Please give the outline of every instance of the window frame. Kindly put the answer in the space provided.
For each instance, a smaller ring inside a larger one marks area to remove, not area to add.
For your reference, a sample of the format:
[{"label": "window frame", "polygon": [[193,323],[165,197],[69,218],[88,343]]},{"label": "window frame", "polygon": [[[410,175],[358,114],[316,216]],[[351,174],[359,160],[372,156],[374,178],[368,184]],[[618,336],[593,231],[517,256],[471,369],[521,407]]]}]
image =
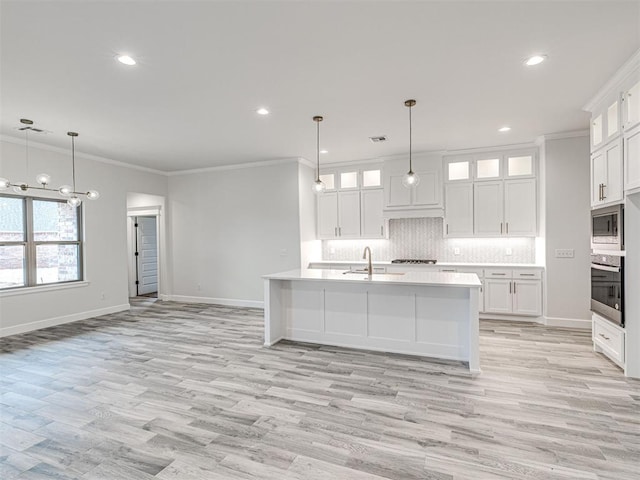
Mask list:
[{"label": "window frame", "polygon": [[[3,193],[0,197],[15,198],[22,200],[23,212],[23,241],[0,241],[0,246],[22,246],[24,254],[23,268],[24,276],[24,284],[19,286],[0,288],[0,293],[30,288],[47,287],[84,282],[84,254],[83,223],[83,210],[82,205],[76,209],[77,231],[77,240],[35,240],[34,216],[33,201],[65,203],[67,200],[5,194]],[[43,283],[37,283],[37,247],[41,245],[76,245],[78,253],[78,279]]]}]

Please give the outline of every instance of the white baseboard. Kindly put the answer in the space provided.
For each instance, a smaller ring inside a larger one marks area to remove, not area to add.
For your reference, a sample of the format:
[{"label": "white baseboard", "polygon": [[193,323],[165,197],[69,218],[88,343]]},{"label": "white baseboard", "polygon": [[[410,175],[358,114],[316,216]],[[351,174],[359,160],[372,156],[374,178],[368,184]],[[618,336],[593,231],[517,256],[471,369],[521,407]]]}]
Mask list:
[{"label": "white baseboard", "polygon": [[544,318],[542,317],[531,316],[509,315],[502,314],[484,313],[480,313],[478,317],[482,320],[506,320],[516,322],[524,322],[544,324]]},{"label": "white baseboard", "polygon": [[0,327],[0,337],[9,336],[63,324],[114,313],[131,309],[129,303],[87,311],[64,316],[56,317],[9,327]]},{"label": "white baseboard", "polygon": [[591,330],[592,326],[592,319],[565,318],[559,317],[545,317],[544,324],[548,326],[580,329]]},{"label": "white baseboard", "polygon": [[187,303],[197,303],[214,304],[228,306],[233,306],[255,308],[264,308],[264,301],[257,301],[223,298],[205,297],[174,295],[163,295],[163,300],[173,301]]}]

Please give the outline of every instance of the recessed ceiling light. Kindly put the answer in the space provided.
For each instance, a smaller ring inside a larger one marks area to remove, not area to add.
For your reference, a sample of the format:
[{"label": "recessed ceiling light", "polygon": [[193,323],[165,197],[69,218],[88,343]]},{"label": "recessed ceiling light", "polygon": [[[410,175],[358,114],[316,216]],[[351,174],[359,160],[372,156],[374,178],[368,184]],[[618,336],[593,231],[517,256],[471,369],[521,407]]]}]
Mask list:
[{"label": "recessed ceiling light", "polygon": [[264,108],[259,108],[256,112],[260,115],[268,115],[270,113],[268,109]]},{"label": "recessed ceiling light", "polygon": [[323,154],[327,154],[328,152],[328,150],[320,150],[320,153]]},{"label": "recessed ceiling light", "polygon": [[507,132],[511,130],[511,127],[507,126],[506,126],[499,128],[498,131],[501,132]]},{"label": "recessed ceiling light", "polygon": [[534,66],[539,64],[543,62],[547,59],[547,55],[534,55],[530,57],[523,63],[528,66]]},{"label": "recessed ceiling light", "polygon": [[136,61],[131,57],[127,55],[120,55],[116,57],[119,62],[126,65],[131,66],[136,65]]}]

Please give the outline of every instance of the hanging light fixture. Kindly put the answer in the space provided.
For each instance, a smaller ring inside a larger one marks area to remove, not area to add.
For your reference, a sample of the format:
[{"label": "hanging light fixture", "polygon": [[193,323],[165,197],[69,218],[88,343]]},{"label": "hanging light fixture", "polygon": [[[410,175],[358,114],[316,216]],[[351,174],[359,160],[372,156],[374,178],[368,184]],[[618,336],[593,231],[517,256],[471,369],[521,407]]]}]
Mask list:
[{"label": "hanging light fixture", "polygon": [[420,180],[419,176],[412,170],[412,120],[411,111],[412,107],[416,105],[416,100],[411,99],[405,101],[403,104],[409,108],[409,170],[403,177],[402,182],[405,187],[410,188],[417,186],[419,184]]},{"label": "hanging light fixture", "polygon": [[71,137],[72,145],[72,186],[64,185],[58,189],[59,193],[63,196],[68,197],[67,203],[72,207],[76,208],[81,205],[82,201],[79,197],[79,195],[85,195],[89,200],[94,200],[100,197],[99,193],[95,190],[90,190],[85,193],[76,191],[75,170],[75,139],[79,134],[76,132],[67,132],[67,135]]},{"label": "hanging light fixture", "polygon": [[[84,195],[89,199],[93,200],[99,198],[99,193],[93,189],[85,193],[75,191],[75,161],[74,138],[79,135],[74,132],[68,132],[68,135],[72,137],[72,164],[73,186],[64,185],[57,190],[63,197],[69,197],[67,203],[73,207],[77,207],[82,203],[78,195]],[[44,172],[36,176],[36,182],[41,186],[33,186],[23,182],[13,183],[5,178],[0,178],[0,190],[5,190],[12,186],[16,193],[24,193],[31,189],[49,191],[54,190],[46,187],[50,184],[51,180],[49,175]],[[25,131],[25,170],[28,175],[29,159],[29,155],[28,134],[30,130],[37,132],[44,132],[41,129],[32,127],[34,121],[24,118],[19,121],[25,126],[18,129]]]},{"label": "hanging light fixture", "polygon": [[317,126],[316,131],[317,129],[317,170],[316,179],[312,186],[314,193],[319,194],[324,192],[326,188],[325,184],[320,180],[319,168],[320,148],[319,137],[320,139],[319,130],[319,123],[324,120],[322,116],[314,116],[312,120],[316,122]]}]

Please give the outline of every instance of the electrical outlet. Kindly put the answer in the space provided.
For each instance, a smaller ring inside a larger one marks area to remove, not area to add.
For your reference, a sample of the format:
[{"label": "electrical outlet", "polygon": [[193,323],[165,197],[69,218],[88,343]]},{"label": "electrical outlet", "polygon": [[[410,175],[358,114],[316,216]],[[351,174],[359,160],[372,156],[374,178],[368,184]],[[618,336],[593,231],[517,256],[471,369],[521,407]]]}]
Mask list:
[{"label": "electrical outlet", "polygon": [[512,255],[512,248],[506,248],[506,253],[504,253],[508,256]]},{"label": "electrical outlet", "polygon": [[556,249],[555,252],[555,257],[558,258],[574,258],[574,249]]},{"label": "electrical outlet", "polygon": [[454,248],[454,255],[460,255],[460,248]]}]

